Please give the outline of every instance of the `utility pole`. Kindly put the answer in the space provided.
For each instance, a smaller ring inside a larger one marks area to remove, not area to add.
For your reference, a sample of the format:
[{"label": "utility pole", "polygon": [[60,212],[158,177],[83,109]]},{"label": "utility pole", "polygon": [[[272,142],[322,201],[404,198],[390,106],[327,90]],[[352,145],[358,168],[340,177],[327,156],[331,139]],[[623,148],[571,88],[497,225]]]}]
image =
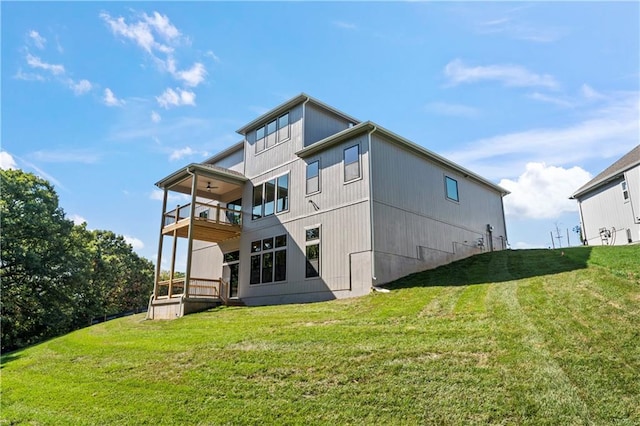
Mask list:
[{"label": "utility pole", "polygon": [[560,230],[557,222],[555,223],[556,233],[556,237],[555,237],[558,241],[558,248],[560,248],[562,247],[561,242],[561,240],[563,237],[560,232]]},{"label": "utility pole", "polygon": [[550,231],[551,240],[553,249],[555,249],[555,244],[554,240],[553,233],[554,232]]},{"label": "utility pole", "polygon": [[568,247],[572,246],[570,245],[569,230],[570,229],[566,228],[567,240],[567,247]]}]

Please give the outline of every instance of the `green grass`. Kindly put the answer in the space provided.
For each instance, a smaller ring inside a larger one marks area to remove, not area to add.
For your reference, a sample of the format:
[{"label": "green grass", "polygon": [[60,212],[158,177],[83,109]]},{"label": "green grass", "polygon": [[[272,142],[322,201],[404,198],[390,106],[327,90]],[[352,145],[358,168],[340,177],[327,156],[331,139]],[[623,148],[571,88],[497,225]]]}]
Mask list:
[{"label": "green grass", "polygon": [[20,424],[474,424],[640,424],[640,246],[563,249],[509,251],[480,255],[431,271],[413,275],[391,284],[391,293],[323,303],[252,308],[220,308],[169,322],[147,321],[140,315],[103,323],[2,357],[1,424]]}]

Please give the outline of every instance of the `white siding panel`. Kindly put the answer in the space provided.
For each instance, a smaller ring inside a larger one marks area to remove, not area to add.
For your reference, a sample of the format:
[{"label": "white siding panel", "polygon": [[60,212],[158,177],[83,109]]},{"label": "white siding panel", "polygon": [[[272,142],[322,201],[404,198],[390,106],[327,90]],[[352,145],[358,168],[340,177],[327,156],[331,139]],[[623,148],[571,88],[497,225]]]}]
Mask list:
[{"label": "white siding panel", "polygon": [[[634,218],[634,198],[637,197],[639,185],[633,172],[626,175],[628,188],[630,192],[630,200],[624,201],[621,183],[623,179],[621,178],[608,184],[585,196],[580,200],[581,206],[584,233],[590,245],[599,245],[603,244],[614,245],[623,245],[628,243],[626,230],[630,228],[632,236],[632,242],[640,241],[640,224]],[[600,229],[611,232],[611,237],[602,239]]]}]

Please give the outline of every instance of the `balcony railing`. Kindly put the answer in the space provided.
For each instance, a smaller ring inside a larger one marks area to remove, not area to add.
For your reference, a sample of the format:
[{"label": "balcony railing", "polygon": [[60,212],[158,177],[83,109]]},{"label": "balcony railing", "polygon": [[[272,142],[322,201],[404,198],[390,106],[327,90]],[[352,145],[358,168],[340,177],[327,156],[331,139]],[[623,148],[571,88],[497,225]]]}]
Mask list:
[{"label": "balcony railing", "polygon": [[[227,300],[228,284],[222,279],[190,278],[189,283],[188,298],[217,298],[224,302]],[[171,279],[158,282],[158,298],[170,298],[184,295],[185,281],[185,277]]]},{"label": "balcony railing", "polygon": [[[215,206],[202,203],[196,203],[195,208],[194,217],[198,220],[202,220],[211,223],[217,224],[236,225],[241,226],[242,222],[242,212],[237,210],[230,209],[216,205]],[[164,214],[164,227],[168,226],[190,217],[191,209],[191,203],[183,206],[178,206],[174,209]]]}]

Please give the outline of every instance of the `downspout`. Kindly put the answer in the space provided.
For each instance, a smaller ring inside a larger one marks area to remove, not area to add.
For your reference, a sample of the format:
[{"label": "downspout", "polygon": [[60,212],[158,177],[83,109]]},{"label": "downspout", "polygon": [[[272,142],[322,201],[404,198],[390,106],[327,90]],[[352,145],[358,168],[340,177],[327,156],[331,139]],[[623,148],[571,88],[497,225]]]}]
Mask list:
[{"label": "downspout", "polygon": [[188,296],[189,292],[190,274],[192,257],[193,237],[194,218],[195,216],[197,181],[197,175],[189,168],[187,168],[187,172],[192,176],[192,187],[190,215],[189,228],[188,233],[187,254],[187,258],[185,276],[185,282],[184,287],[183,298]]},{"label": "downspout", "polygon": [[375,236],[373,214],[373,194],[372,163],[372,142],[371,135],[377,130],[377,126],[373,124],[373,128],[368,134],[368,162],[369,168],[368,172],[369,186],[370,222],[371,246],[371,266],[372,286],[375,286],[374,283],[377,279],[375,272]]},{"label": "downspout", "polygon": [[580,214],[582,233],[582,240],[581,242],[584,246],[586,241],[588,246],[588,240],[586,232],[586,225],[584,221],[582,208],[580,200],[576,199],[578,201]]},{"label": "downspout", "polygon": [[[504,210],[504,196],[505,196],[509,194],[505,194],[505,195],[501,197],[501,206],[503,219],[504,237],[506,243],[508,246],[508,237],[506,223],[506,219]],[[507,248],[506,247],[504,243],[502,249],[503,249]]]}]

